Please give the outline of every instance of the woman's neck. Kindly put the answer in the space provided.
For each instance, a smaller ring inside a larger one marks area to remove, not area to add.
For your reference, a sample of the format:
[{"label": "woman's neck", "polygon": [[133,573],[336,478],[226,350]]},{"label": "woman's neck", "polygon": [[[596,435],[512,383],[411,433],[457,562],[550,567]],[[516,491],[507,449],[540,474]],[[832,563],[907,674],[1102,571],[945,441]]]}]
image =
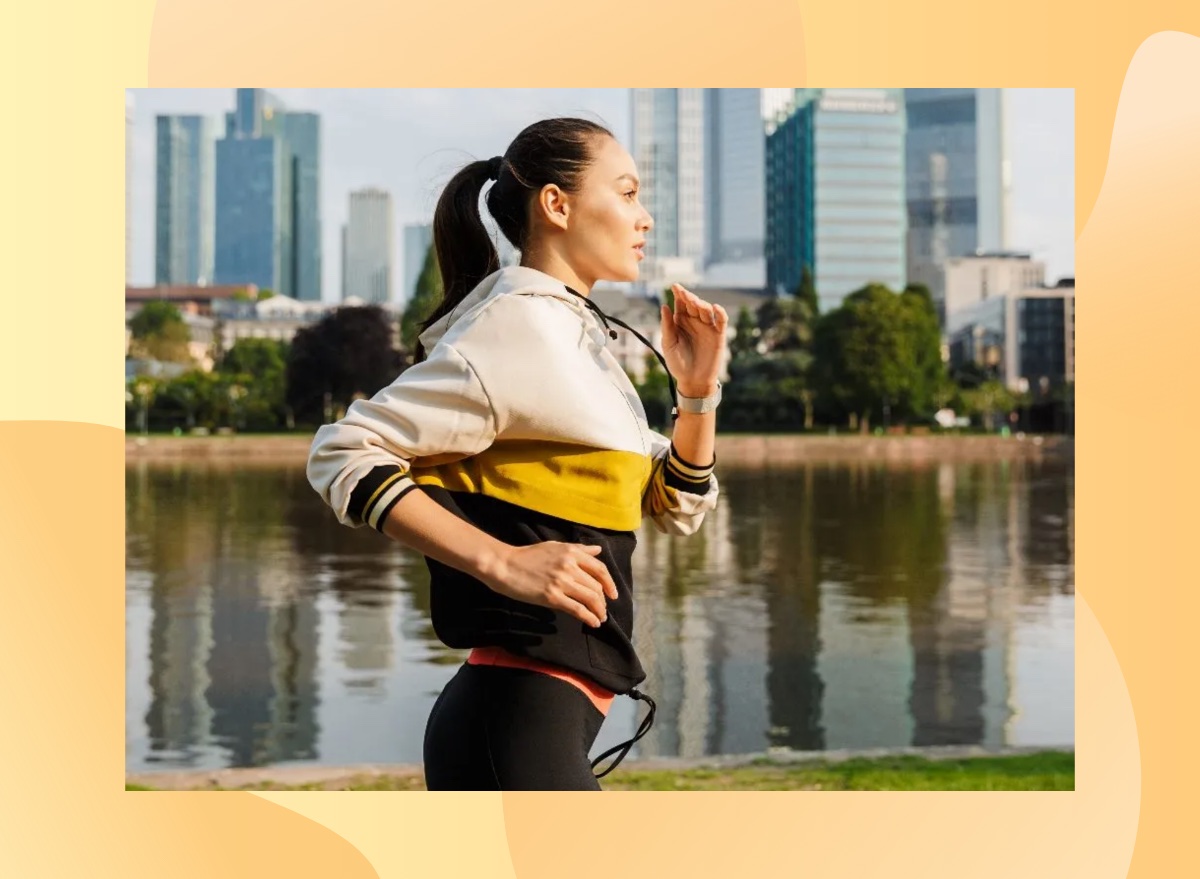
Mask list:
[{"label": "woman's neck", "polygon": [[521,265],[541,272],[555,278],[585,297],[590,296],[590,290],[594,282],[581,277],[564,259],[552,252],[537,254],[531,254],[527,256],[522,255]]}]

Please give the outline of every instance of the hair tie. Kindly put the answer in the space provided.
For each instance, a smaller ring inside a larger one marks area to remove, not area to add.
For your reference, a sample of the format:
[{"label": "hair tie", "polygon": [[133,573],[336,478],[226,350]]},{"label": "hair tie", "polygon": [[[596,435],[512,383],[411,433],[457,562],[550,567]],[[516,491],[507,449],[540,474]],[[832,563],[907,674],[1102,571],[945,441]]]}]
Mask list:
[{"label": "hair tie", "polygon": [[489,179],[494,180],[498,180],[503,161],[503,156],[498,155],[489,160],[488,167]]}]

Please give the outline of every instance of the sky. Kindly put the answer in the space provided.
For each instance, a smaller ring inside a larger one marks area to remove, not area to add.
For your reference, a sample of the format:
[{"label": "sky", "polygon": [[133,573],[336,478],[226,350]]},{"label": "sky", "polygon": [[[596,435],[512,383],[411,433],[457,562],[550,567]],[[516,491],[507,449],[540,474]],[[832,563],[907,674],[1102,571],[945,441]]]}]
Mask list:
[{"label": "sky", "polygon": [[[544,115],[579,115],[603,123],[628,147],[631,130],[629,89],[271,89],[291,110],[318,112],[322,117],[321,191],[324,300],[335,301],[340,295],[340,229],[347,216],[349,191],[370,185],[386,189],[394,196],[397,287],[403,275],[403,225],[430,221],[441,187],[463,163],[500,154],[522,128]],[[1012,164],[1011,249],[1028,252],[1045,263],[1047,284],[1074,275],[1074,94],[1072,89],[1010,89],[1008,140]],[[135,89],[132,164],[132,285],[152,285],[154,276],[154,121],[156,114],[207,114],[217,120],[217,132],[223,131],[223,113],[234,106],[233,89]]]}]

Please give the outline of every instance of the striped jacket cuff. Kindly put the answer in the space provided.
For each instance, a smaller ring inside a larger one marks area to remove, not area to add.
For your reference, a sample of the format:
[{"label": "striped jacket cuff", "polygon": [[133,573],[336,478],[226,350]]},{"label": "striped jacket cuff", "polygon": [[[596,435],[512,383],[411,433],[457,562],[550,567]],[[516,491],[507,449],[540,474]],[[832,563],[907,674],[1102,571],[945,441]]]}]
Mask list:
[{"label": "striped jacket cuff", "polygon": [[374,468],[358,482],[351,494],[347,512],[357,523],[369,525],[382,533],[384,523],[392,508],[409,491],[417,487],[417,483],[408,477],[406,469],[394,464],[385,464]]},{"label": "striped jacket cuff", "polygon": [[715,453],[712,462],[705,466],[696,465],[682,458],[672,442],[664,471],[664,480],[666,485],[681,491],[702,495],[709,491],[711,483],[710,477],[715,467]]}]

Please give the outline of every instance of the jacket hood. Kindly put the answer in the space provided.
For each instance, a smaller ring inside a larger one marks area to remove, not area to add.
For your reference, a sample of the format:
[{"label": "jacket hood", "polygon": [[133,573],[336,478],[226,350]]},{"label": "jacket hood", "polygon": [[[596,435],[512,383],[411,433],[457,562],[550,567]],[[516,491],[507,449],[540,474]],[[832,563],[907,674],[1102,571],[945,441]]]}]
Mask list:
[{"label": "jacket hood", "polygon": [[587,309],[578,295],[571,292],[563,282],[539,270],[524,266],[506,266],[487,276],[476,285],[453,310],[428,327],[418,337],[426,352],[430,351],[454,324],[486,300],[503,295],[543,295],[560,299],[568,303],[582,316]]}]

